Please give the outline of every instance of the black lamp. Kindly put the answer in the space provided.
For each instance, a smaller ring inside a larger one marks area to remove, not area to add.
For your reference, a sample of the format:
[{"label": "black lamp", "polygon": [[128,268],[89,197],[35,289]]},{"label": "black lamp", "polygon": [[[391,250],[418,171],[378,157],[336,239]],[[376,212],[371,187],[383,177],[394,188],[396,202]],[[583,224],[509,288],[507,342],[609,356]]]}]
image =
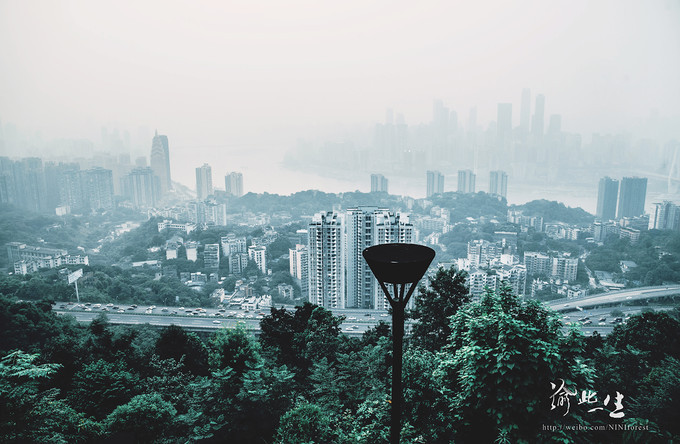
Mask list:
[{"label": "black lamp", "polygon": [[[435,256],[435,251],[428,247],[415,244],[394,243],[372,246],[363,250],[362,254],[379,283],[392,308],[393,354],[391,430],[390,439],[391,444],[399,444],[401,426],[400,422],[402,402],[402,380],[401,382],[405,308],[419,281],[423,276]],[[394,295],[390,294],[386,284],[393,284]],[[410,284],[406,296],[404,293],[408,284]]]}]

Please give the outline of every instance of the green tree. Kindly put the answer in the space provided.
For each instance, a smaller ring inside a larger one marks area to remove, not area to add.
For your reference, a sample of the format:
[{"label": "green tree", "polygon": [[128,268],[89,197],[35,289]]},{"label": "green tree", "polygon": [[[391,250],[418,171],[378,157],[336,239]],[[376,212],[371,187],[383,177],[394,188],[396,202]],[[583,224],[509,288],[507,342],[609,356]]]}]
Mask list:
[{"label": "green tree", "polygon": [[207,376],[209,373],[208,356],[209,357],[208,349],[195,333],[186,332],[182,327],[171,325],[162,330],[155,345],[155,351],[162,360],[171,358],[178,362],[182,362],[188,371],[194,374]]},{"label": "green tree", "polygon": [[280,424],[277,430],[276,441],[281,443],[292,444],[329,444],[335,442],[337,438],[332,428],[331,418],[327,412],[317,405],[306,402],[302,402],[297,405],[288,411],[281,417]]},{"label": "green tree", "polygon": [[470,300],[468,288],[465,281],[467,273],[452,266],[447,269],[439,268],[434,277],[429,277],[429,286],[425,288],[421,287],[415,302],[415,309],[409,314],[416,322],[412,329],[412,339],[414,344],[430,351],[437,351],[445,344],[451,331],[449,318],[453,315],[466,303]]},{"label": "green tree", "polygon": [[158,441],[163,435],[164,430],[169,426],[177,412],[172,403],[165,401],[158,393],[137,395],[124,405],[120,405],[108,415],[104,423],[109,434],[109,439],[115,442],[148,443]]}]

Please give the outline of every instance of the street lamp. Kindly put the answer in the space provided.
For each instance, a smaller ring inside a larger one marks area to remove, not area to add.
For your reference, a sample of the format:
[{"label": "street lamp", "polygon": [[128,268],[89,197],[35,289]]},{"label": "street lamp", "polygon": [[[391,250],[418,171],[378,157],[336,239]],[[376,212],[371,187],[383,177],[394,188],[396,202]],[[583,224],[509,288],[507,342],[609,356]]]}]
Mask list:
[{"label": "street lamp", "polygon": [[[416,287],[418,282],[424,275],[435,256],[435,251],[428,247],[414,244],[398,243],[376,245],[365,249],[361,253],[378,281],[392,308],[393,358],[392,385],[392,405],[390,443],[399,444],[401,426],[400,422],[402,403],[402,352],[404,329],[405,308]],[[388,289],[387,284],[392,284],[394,295]]]}]

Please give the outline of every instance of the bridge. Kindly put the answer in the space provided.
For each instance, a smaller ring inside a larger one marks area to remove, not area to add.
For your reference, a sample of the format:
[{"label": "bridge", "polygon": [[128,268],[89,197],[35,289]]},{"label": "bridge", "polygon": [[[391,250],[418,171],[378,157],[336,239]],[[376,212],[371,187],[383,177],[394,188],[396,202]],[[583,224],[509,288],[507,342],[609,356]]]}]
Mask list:
[{"label": "bridge", "polygon": [[609,292],[586,296],[581,298],[574,298],[570,299],[566,298],[549,301],[545,303],[546,307],[559,312],[567,312],[575,310],[598,307],[615,306],[624,303],[645,303],[651,300],[673,297],[680,295],[680,285],[667,285],[665,286],[658,286],[642,287]]}]

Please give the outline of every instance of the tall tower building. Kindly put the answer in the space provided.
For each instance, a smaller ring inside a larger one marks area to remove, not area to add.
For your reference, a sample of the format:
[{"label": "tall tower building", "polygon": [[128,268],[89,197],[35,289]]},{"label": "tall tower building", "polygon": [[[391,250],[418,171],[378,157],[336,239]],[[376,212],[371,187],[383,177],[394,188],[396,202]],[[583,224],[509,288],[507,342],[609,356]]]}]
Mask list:
[{"label": "tall tower building", "polygon": [[211,168],[208,164],[204,164],[204,165],[196,169],[196,178],[197,196],[197,200],[205,200],[209,196],[213,194],[212,177]]},{"label": "tall tower building", "polygon": [[323,212],[315,215],[309,225],[308,278],[309,302],[327,308],[345,308],[345,281],[343,237],[343,222],[342,217],[339,213],[331,212]]},{"label": "tall tower building", "polygon": [[439,194],[443,193],[444,187],[444,175],[437,171],[427,171],[427,190],[426,197],[430,197],[435,194]]},{"label": "tall tower building", "polygon": [[163,195],[172,189],[169,155],[169,147],[167,135],[158,135],[157,130],[153,139],[150,160],[150,166],[154,173],[154,174],[158,176],[160,181],[161,192]]},{"label": "tall tower building", "polygon": [[475,193],[475,189],[476,175],[470,170],[458,170],[458,193]]},{"label": "tall tower building", "polygon": [[598,197],[596,211],[596,217],[601,220],[612,220],[616,218],[616,212],[619,184],[618,180],[615,180],[608,177],[604,177],[600,179],[598,189]]},{"label": "tall tower building", "polygon": [[134,208],[152,208],[156,206],[160,199],[160,179],[153,172],[151,168],[148,167],[144,168],[135,168],[127,175],[120,179],[124,196],[130,199]]},{"label": "tall tower building", "polygon": [[521,106],[520,113],[520,127],[522,134],[528,134],[530,129],[530,122],[531,94],[530,89],[526,88],[522,90]]},{"label": "tall tower building", "polygon": [[542,137],[544,133],[544,124],[545,102],[545,96],[539,93],[536,97],[535,109],[532,124],[532,134],[537,137]]},{"label": "tall tower building", "polygon": [[499,148],[506,148],[509,146],[512,139],[512,103],[499,103],[497,109],[497,135]]},{"label": "tall tower building", "polygon": [[242,173],[238,172],[231,172],[225,176],[225,189],[227,194],[231,196],[239,197],[243,196],[243,177]]},{"label": "tall tower building", "polygon": [[106,209],[113,208],[114,204],[113,179],[112,171],[104,168],[97,167],[87,170],[81,172],[81,180],[84,199],[88,206],[91,210]]},{"label": "tall tower building", "polygon": [[308,300],[309,295],[308,288],[308,249],[307,245],[300,244],[296,244],[295,248],[289,249],[289,258],[290,274],[296,281],[300,285],[302,298]]},{"label": "tall tower building", "polygon": [[343,244],[346,248],[345,256],[346,260],[345,270],[346,282],[346,308],[367,308],[385,309],[389,308],[389,303],[384,296],[377,281],[363,258],[362,253],[365,248],[375,245],[389,243],[411,243],[414,239],[414,229],[407,215],[397,214],[375,207],[366,206],[348,209],[345,215],[345,240]]},{"label": "tall tower building", "polygon": [[507,199],[507,185],[508,177],[505,171],[498,170],[496,171],[491,171],[490,174],[489,190],[489,194],[497,195]]},{"label": "tall tower building", "polygon": [[381,174],[371,174],[371,192],[388,192],[388,180]]},{"label": "tall tower building", "polygon": [[655,209],[649,224],[650,229],[667,230],[680,230],[680,207],[674,204],[670,201],[664,201],[661,203],[655,203]]},{"label": "tall tower building", "polygon": [[617,218],[630,217],[636,217],[644,214],[644,209],[646,196],[647,178],[633,177],[624,177],[621,182],[618,206],[617,214]]}]

